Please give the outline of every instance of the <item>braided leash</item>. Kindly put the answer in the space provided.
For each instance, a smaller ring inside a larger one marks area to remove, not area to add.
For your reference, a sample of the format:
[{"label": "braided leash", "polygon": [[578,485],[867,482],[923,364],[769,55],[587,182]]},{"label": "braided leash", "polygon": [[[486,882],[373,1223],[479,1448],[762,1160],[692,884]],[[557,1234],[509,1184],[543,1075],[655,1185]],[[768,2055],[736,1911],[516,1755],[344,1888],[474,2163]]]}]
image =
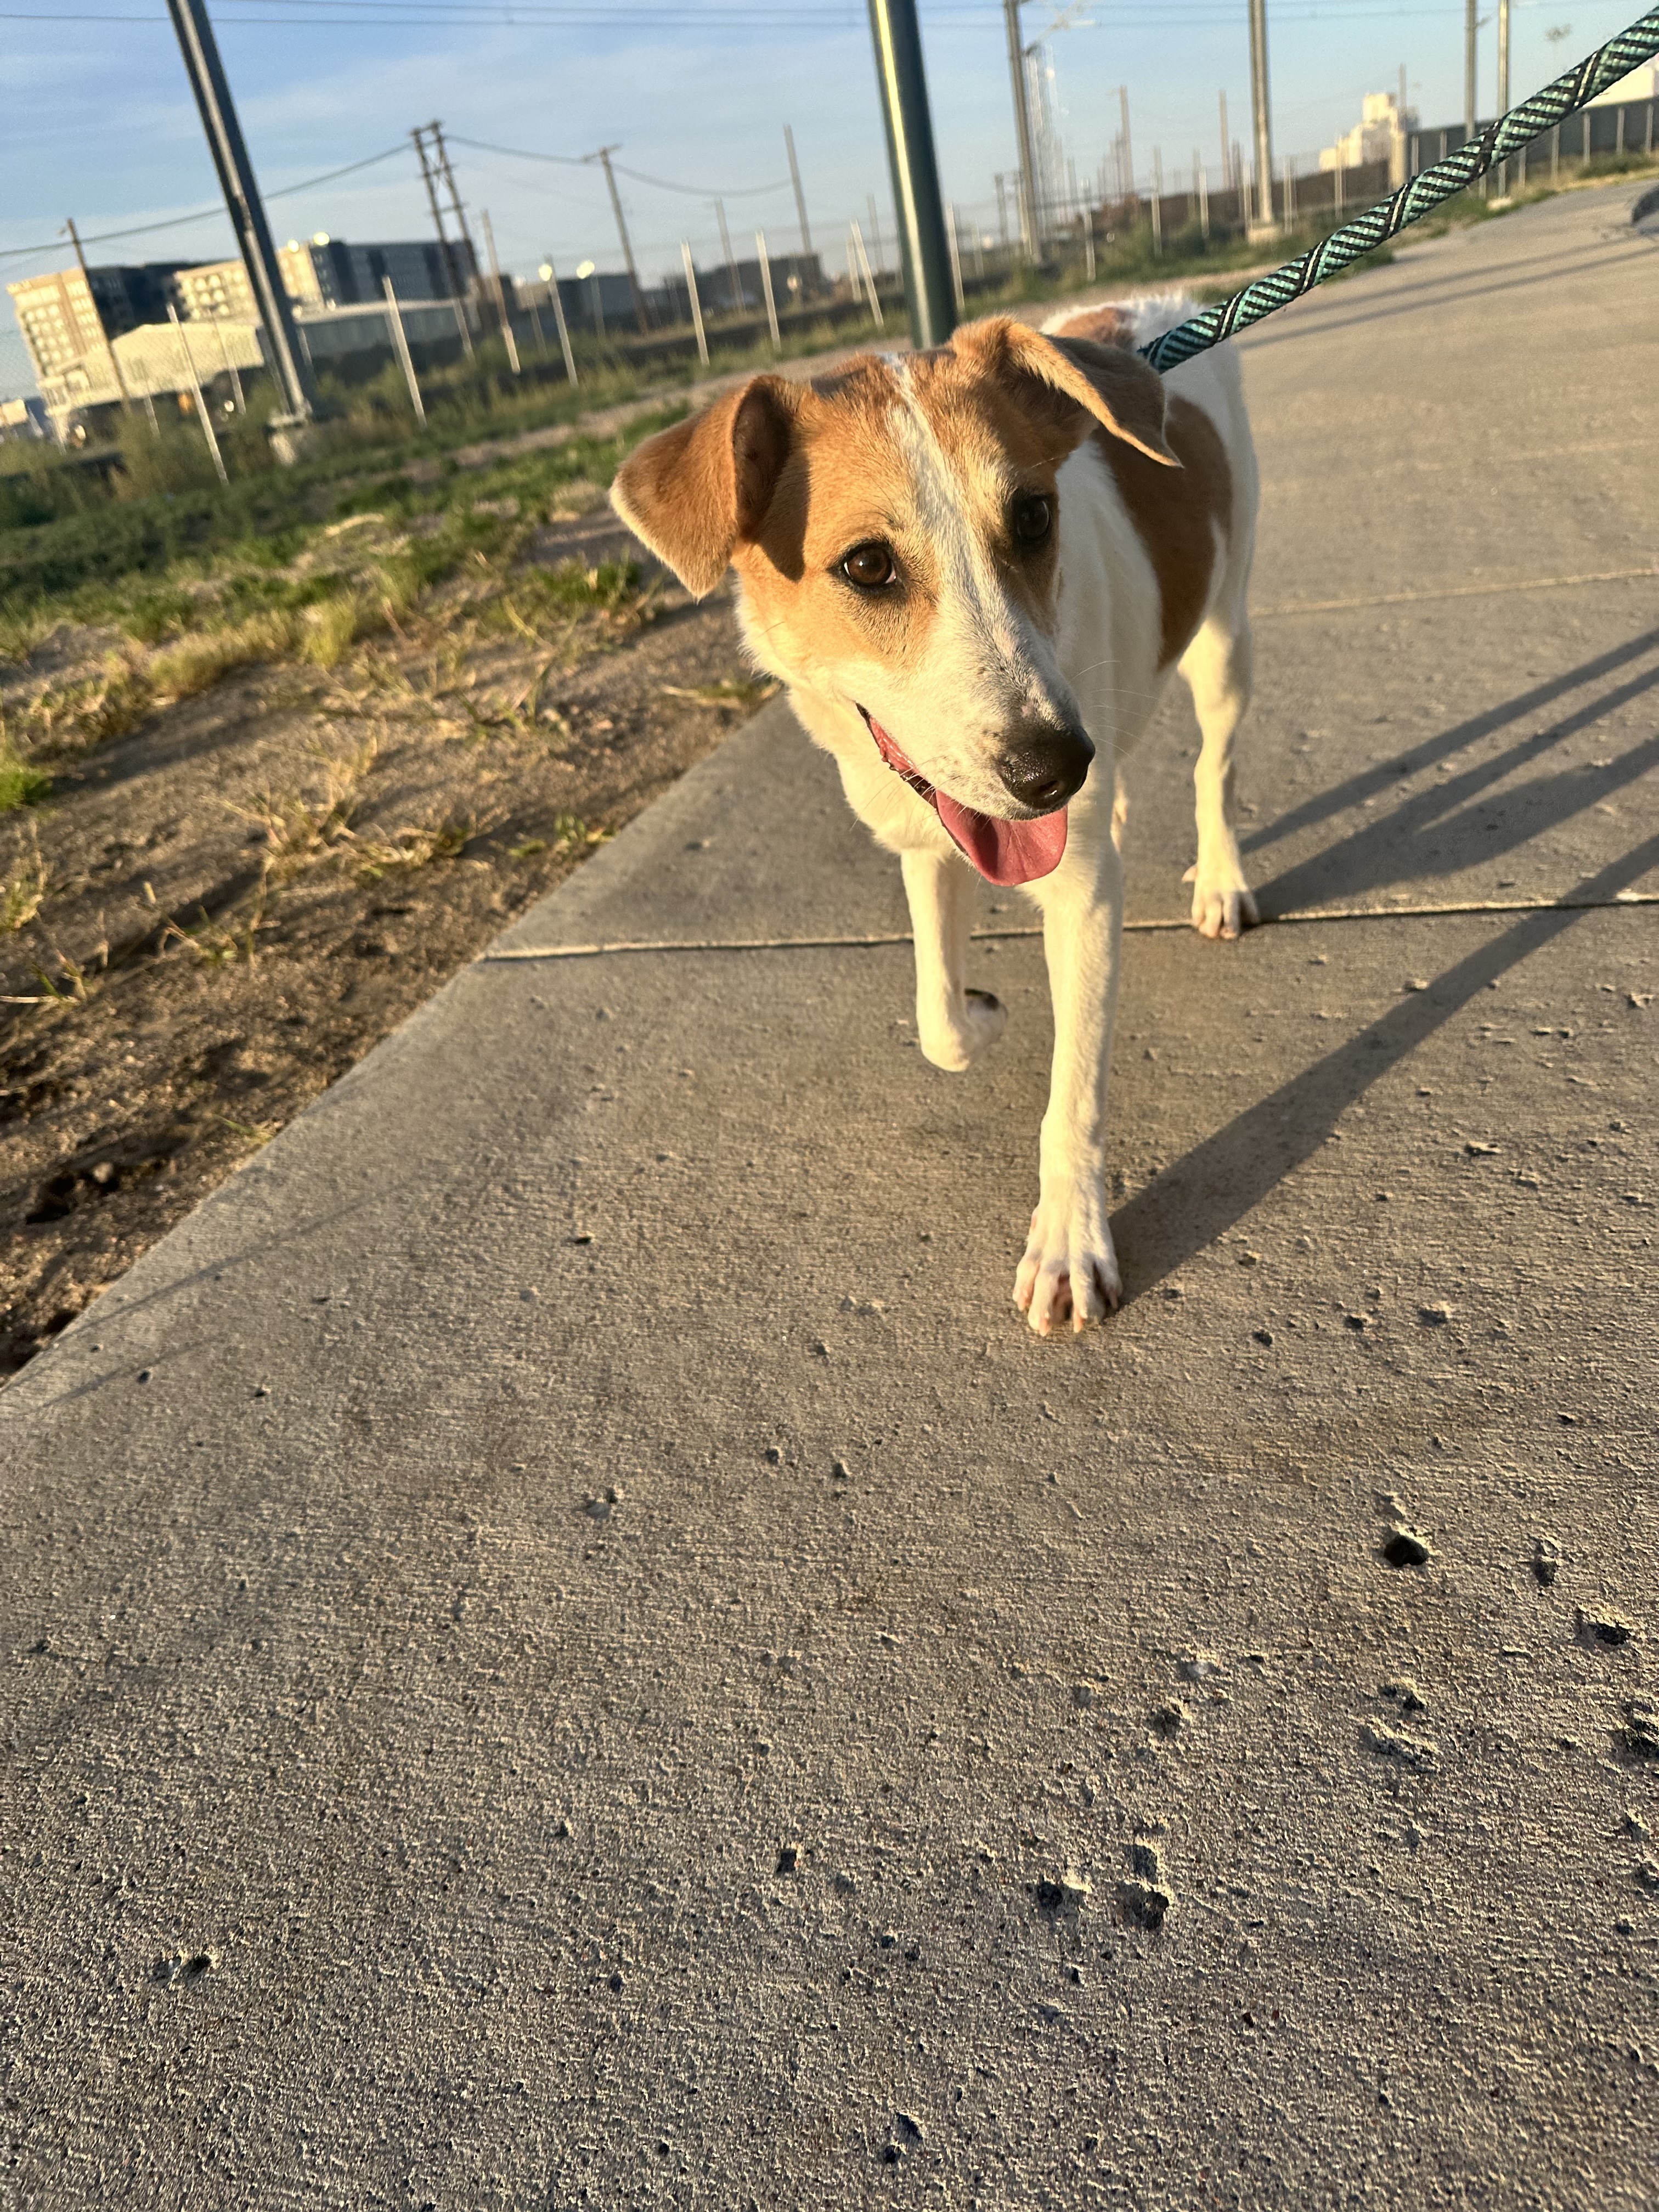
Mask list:
[{"label": "braided leash", "polygon": [[1659,50],[1659,7],[1654,8],[1578,64],[1360,216],[1338,228],[1308,252],[1157,338],[1140,352],[1160,374],[1231,337],[1236,331],[1282,308],[1389,239],[1571,114]]}]

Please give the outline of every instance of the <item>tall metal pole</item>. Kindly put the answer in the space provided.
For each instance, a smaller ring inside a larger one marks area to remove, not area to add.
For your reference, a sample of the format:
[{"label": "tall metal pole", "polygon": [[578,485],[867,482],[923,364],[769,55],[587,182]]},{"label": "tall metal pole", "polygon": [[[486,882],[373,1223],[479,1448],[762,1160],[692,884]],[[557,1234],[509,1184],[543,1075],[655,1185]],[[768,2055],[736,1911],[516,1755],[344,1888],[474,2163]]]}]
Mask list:
[{"label": "tall metal pole", "polygon": [[[1497,18],[1497,86],[1495,113],[1500,117],[1508,112],[1510,102],[1510,0],[1498,0]],[[1507,192],[1507,161],[1498,167],[1498,189],[1501,195]]]},{"label": "tall metal pole", "polygon": [[317,411],[318,396],[309,364],[303,353],[255,178],[226,80],[204,0],[167,0],[238,243],[272,353],[272,364],[290,417],[301,422]]},{"label": "tall metal pole", "polygon": [[132,402],[112,340],[105,326],[92,291],[87,262],[74,219],[67,219],[65,228],[72,241],[77,264],[92,303],[94,315],[103,339],[107,357],[118,392],[123,410],[130,419],[133,415]]},{"label": "tall metal pole", "polygon": [[641,335],[648,334],[649,327],[643,295],[623,211],[610,157],[617,149],[615,144],[603,148],[586,158],[601,162],[608,187],[632,295],[638,326]]},{"label": "tall metal pole", "polygon": [[1478,0],[1465,0],[1465,124],[1466,139],[1475,136],[1477,113]]},{"label": "tall metal pole", "polygon": [[870,14],[892,176],[907,302],[913,339],[919,350],[943,344],[956,325],[944,212],[939,183],[915,0],[870,0]]},{"label": "tall metal pole", "polygon": [[1250,0],[1249,11],[1252,105],[1255,147],[1257,225],[1263,227],[1273,225],[1273,164],[1266,0]]},{"label": "tall metal pole", "polygon": [[803,255],[810,258],[812,250],[806,207],[791,125],[785,124],[784,131],[791,179],[797,210]]},{"label": "tall metal pole", "polygon": [[1220,171],[1223,191],[1228,190],[1230,182],[1229,164],[1229,138],[1226,94],[1224,88],[1218,94],[1220,138]]},{"label": "tall metal pole", "polygon": [[1036,203],[1036,161],[1030,114],[1023,39],[1019,16],[1020,0],[1003,0],[1015,121],[1020,183],[1018,211],[1022,241],[1029,258],[1036,259],[1039,255],[1041,226]]}]

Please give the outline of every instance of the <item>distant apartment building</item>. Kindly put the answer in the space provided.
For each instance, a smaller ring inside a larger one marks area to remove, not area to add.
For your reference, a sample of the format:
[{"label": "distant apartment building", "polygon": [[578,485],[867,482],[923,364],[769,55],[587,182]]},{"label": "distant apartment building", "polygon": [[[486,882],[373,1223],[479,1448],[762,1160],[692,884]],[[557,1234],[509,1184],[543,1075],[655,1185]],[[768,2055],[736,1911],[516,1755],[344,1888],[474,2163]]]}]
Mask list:
[{"label": "distant apartment building", "polygon": [[[356,245],[320,232],[308,240],[290,240],[276,250],[279,270],[286,293],[298,309],[380,304],[384,299],[384,280],[390,276],[398,299],[416,301],[452,296],[444,254],[435,240]],[[242,262],[238,258],[180,270],[174,282],[173,294],[180,315],[187,319],[258,319],[252,287]],[[451,244],[463,293],[470,290],[476,270],[464,244]]]},{"label": "distant apartment building", "polygon": [[[113,344],[131,394],[142,397],[189,387],[186,357],[204,380],[262,366],[261,319],[246,267],[239,258],[220,261],[62,270],[13,283],[7,288],[49,416],[59,429],[74,416],[116,402],[119,391],[109,350]],[[390,276],[399,301],[415,308],[452,299],[451,259],[464,296],[477,290],[477,265],[464,243],[453,242],[447,258],[435,240],[356,245],[319,232],[308,240],[290,240],[277,251],[279,271],[309,350],[331,355],[353,351],[362,343],[351,309],[384,312],[384,280]],[[185,327],[213,325],[204,344],[181,345],[168,320],[170,306]]]},{"label": "distant apartment building", "polygon": [[146,323],[165,320],[169,287],[185,264],[171,262],[137,266],[93,268],[83,276],[78,266],[21,280],[7,286],[16,319],[38,380],[43,385],[93,351],[101,351],[105,342]]},{"label": "distant apartment building", "polygon": [[1321,171],[1357,168],[1388,162],[1392,181],[1404,181],[1406,136],[1417,127],[1418,117],[1413,110],[1402,111],[1398,97],[1390,91],[1364,95],[1361,120],[1318,155]]}]

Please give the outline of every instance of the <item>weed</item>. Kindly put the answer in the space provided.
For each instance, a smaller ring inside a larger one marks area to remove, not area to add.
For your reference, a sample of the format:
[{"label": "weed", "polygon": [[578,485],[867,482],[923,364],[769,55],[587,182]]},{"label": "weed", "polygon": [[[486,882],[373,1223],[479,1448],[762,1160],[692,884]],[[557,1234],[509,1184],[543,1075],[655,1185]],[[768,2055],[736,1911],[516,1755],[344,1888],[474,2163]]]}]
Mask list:
[{"label": "weed", "polygon": [[516,861],[523,862],[535,857],[548,849],[548,841],[539,838],[532,838],[507,848],[507,857]]},{"label": "weed", "polygon": [[193,633],[154,659],[143,672],[152,695],[152,703],[158,705],[198,695],[242,667],[281,658],[294,639],[297,626],[290,615],[272,612],[253,616],[234,625]]},{"label": "weed", "polygon": [[249,1125],[222,1113],[211,1113],[205,1118],[216,1121],[258,1147],[264,1146],[280,1130],[282,1124],[275,1121]]},{"label": "weed", "polygon": [[562,854],[593,847],[608,841],[613,833],[605,828],[589,825],[580,817],[562,811],[556,816],[553,825],[553,840],[556,849]]},{"label": "weed", "polygon": [[356,641],[384,625],[384,611],[353,591],[322,602],[307,610],[301,654],[304,659],[325,668],[336,667]]},{"label": "weed", "polygon": [[164,638],[182,633],[199,614],[199,602],[197,594],[174,584],[141,590],[120,618],[120,628],[138,642],[153,645]]},{"label": "weed", "polygon": [[0,739],[0,814],[41,803],[50,793],[52,779],[47,772],[16,755]]},{"label": "weed", "polygon": [[452,817],[438,822],[404,827],[388,840],[361,838],[354,840],[357,863],[367,880],[375,881],[391,867],[411,868],[459,855],[475,832],[471,822]]},{"label": "weed", "polygon": [[359,803],[359,787],[375,757],[377,747],[371,739],[355,756],[323,757],[321,790],[311,798],[297,793],[258,796],[249,807],[233,810],[264,833],[266,844],[264,872],[267,882],[279,884],[289,880],[311,862],[353,838],[351,825]]},{"label": "weed", "polygon": [[747,712],[775,695],[781,687],[774,678],[753,678],[750,679],[724,679],[710,684],[690,688],[673,685],[660,686],[663,695],[729,710]]},{"label": "weed", "polygon": [[0,933],[16,933],[34,919],[49,893],[49,880],[36,837],[32,840],[32,850],[9,877],[0,880]]}]

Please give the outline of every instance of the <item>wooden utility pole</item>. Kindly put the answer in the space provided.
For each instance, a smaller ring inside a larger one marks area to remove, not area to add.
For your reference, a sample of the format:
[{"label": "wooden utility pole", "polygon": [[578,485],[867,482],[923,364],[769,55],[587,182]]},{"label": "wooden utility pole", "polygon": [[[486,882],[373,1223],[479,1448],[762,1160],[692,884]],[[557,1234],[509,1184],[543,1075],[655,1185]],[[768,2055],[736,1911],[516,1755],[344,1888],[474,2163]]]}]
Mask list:
[{"label": "wooden utility pole", "polygon": [[813,251],[811,243],[806,208],[791,125],[785,124],[784,131],[791,179],[797,210],[803,257],[810,258]]},{"label": "wooden utility pole", "polygon": [[743,294],[730,238],[722,199],[717,197],[714,203],[720,240],[727,273],[730,303],[734,313],[742,313],[744,306]]},{"label": "wooden utility pole", "polygon": [[435,120],[428,127],[434,146],[438,169],[448,193],[450,206],[460,241],[465,251],[466,264],[465,276],[470,284],[480,275],[478,256],[467,224],[464,205],[460,199],[453,168],[443,138],[441,124]]},{"label": "wooden utility pole", "polygon": [[628,228],[610,157],[618,149],[615,143],[599,149],[585,159],[601,162],[611,198],[641,335],[647,335],[650,327]]},{"label": "wooden utility pole", "polygon": [[72,242],[78,267],[92,301],[93,312],[100,333],[125,413],[131,418],[134,412],[131,399],[113,343],[99,311],[82,247],[74,219],[68,219],[65,227]]},{"label": "wooden utility pole", "polygon": [[1136,198],[1136,193],[1127,85],[1120,85],[1121,135],[1125,198],[1133,204]]},{"label": "wooden utility pole", "polygon": [[470,362],[475,356],[459,261],[447,230],[437,187],[438,168],[435,155],[430,153],[427,143],[426,131],[436,126],[418,126],[411,132],[443,260],[466,356]]}]

